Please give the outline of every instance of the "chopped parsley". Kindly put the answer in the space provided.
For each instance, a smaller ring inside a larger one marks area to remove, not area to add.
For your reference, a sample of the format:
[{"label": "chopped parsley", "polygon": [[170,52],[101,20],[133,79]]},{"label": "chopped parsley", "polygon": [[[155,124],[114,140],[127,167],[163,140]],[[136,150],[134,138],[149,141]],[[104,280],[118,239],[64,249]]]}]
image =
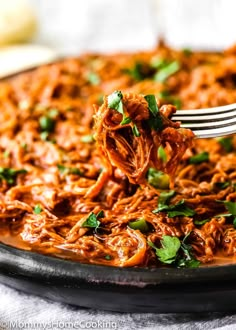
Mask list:
[{"label": "chopped parsley", "polygon": [[106,255],[104,258],[107,260],[111,260],[113,258],[109,255]]},{"label": "chopped parsley", "polygon": [[130,221],[128,224],[129,227],[135,230],[139,230],[144,233],[149,231],[149,227],[147,221],[143,218],[139,218],[141,219],[138,219],[134,221]]},{"label": "chopped parsley", "polygon": [[219,188],[220,189],[224,189],[230,186],[231,184],[231,183],[227,181],[225,182],[216,182],[214,183],[215,187]]},{"label": "chopped parsley", "polygon": [[211,220],[212,219],[205,219],[203,220],[194,220],[194,224],[197,225],[203,225]]},{"label": "chopped parsley", "polygon": [[155,69],[159,69],[166,66],[167,65],[167,61],[164,59],[159,57],[159,56],[156,56],[152,57],[150,64],[151,67]]},{"label": "chopped parsley", "polygon": [[167,64],[161,67],[155,75],[154,78],[155,81],[162,82],[162,83],[166,81],[169,77],[178,71],[179,71],[180,67],[180,65],[178,61],[174,61],[172,62]]},{"label": "chopped parsley", "polygon": [[159,171],[153,168],[149,168],[147,174],[147,180],[150,185],[156,188],[163,189],[168,189],[169,187],[169,176],[161,171]]},{"label": "chopped parsley", "polygon": [[57,167],[60,173],[62,174],[69,175],[67,174],[83,175],[83,173],[77,168],[73,168],[67,167],[61,164],[58,164]]},{"label": "chopped parsley", "polygon": [[181,100],[179,98],[171,96],[169,92],[170,91],[164,90],[160,92],[159,92],[157,96],[159,98],[164,100],[164,102],[167,102],[173,104],[178,110],[181,109]]},{"label": "chopped parsley", "polygon": [[162,117],[161,117],[158,106],[157,107],[156,99],[154,95],[146,95],[144,97],[148,104],[148,106],[150,113],[150,118],[148,119],[148,123],[151,129],[153,129],[157,131],[161,130],[163,127]]},{"label": "chopped parsley", "polygon": [[10,168],[6,168],[0,167],[0,180],[4,180],[9,184],[14,184],[16,179],[19,173],[20,174],[24,174],[28,172],[24,169],[17,170]]},{"label": "chopped parsley", "polygon": [[140,81],[146,78],[143,71],[143,67],[142,63],[138,62],[136,62],[132,68],[127,68],[123,70],[124,72],[125,73],[126,73],[131,76],[134,80],[139,81]]},{"label": "chopped parsley", "polygon": [[217,141],[219,142],[226,152],[230,152],[233,151],[233,144],[232,137],[226,137],[224,138],[218,138]]},{"label": "chopped parsley", "polygon": [[135,137],[139,137],[140,135],[140,133],[136,125],[137,124],[134,124],[132,129],[133,133],[133,134]]},{"label": "chopped parsley", "polygon": [[123,125],[127,124],[131,122],[131,119],[125,115],[122,101],[123,97],[123,94],[120,92],[122,91],[116,91],[114,92],[108,96],[108,106],[109,108],[117,110],[118,112],[122,114],[123,117],[121,123],[119,124]]},{"label": "chopped parsley", "polygon": [[52,132],[54,129],[55,123],[53,119],[47,116],[41,116],[39,119],[39,124],[42,131],[47,132]]},{"label": "chopped parsley", "polygon": [[99,75],[94,72],[89,72],[87,75],[87,79],[90,84],[96,86],[94,85],[98,85],[100,82],[101,81]]},{"label": "chopped parsley", "polygon": [[123,117],[123,118],[120,124],[122,125],[126,125],[130,123],[132,122],[130,121],[132,121],[130,117]]},{"label": "chopped parsley", "polygon": [[40,204],[36,204],[38,205],[35,205],[34,209],[34,213],[36,214],[40,214],[42,212],[42,208]]},{"label": "chopped parsley", "polygon": [[157,256],[160,261],[166,264],[172,264],[176,259],[177,253],[179,250],[181,245],[180,241],[177,237],[167,236],[169,235],[165,235],[162,237],[161,244],[162,248],[157,248],[153,243],[149,241],[148,244],[154,249]]},{"label": "chopped parsley", "polygon": [[179,201],[177,204],[171,205],[168,204],[169,200],[175,193],[173,190],[169,192],[162,192],[160,195],[158,202],[158,208],[152,211],[153,213],[166,212],[170,218],[177,216],[192,216],[196,214],[196,212],[192,209],[190,208],[186,205],[184,200]]},{"label": "chopped parsley", "polygon": [[165,162],[163,163],[167,162],[167,155],[165,150],[161,145],[158,149],[158,158],[162,160],[162,162]]},{"label": "chopped parsley", "polygon": [[200,153],[189,158],[189,163],[192,164],[200,164],[200,163],[209,161],[209,153],[207,152],[204,152]]},{"label": "chopped parsley", "polygon": [[81,141],[84,143],[93,143],[95,140],[93,135],[84,135],[83,137],[82,135]]},{"label": "chopped parsley", "polygon": [[100,223],[99,219],[104,217],[104,213],[103,211],[99,211],[97,214],[97,216],[95,213],[91,212],[87,219],[83,222],[82,227],[90,228],[94,228],[96,230],[100,226],[101,222]]},{"label": "chopped parsley", "polygon": [[51,118],[56,118],[59,114],[59,110],[55,108],[53,108],[48,111],[48,116]]},{"label": "chopped parsley", "polygon": [[160,240],[161,246],[161,248],[157,248],[152,242],[148,242],[149,246],[153,248],[154,249],[157,256],[160,261],[165,264],[173,264],[179,267],[195,268],[199,266],[200,262],[199,261],[195,259],[194,255],[192,253],[192,246],[188,244],[186,244],[186,240],[188,237],[190,233],[188,233],[181,242],[179,238],[166,235],[163,236],[161,242]]},{"label": "chopped parsley", "polygon": [[192,50],[188,48],[183,48],[185,49],[182,49],[183,54],[187,57],[191,56],[192,54]]},{"label": "chopped parsley", "polygon": [[10,154],[9,150],[5,150],[3,154],[3,156],[4,158],[8,158]]}]

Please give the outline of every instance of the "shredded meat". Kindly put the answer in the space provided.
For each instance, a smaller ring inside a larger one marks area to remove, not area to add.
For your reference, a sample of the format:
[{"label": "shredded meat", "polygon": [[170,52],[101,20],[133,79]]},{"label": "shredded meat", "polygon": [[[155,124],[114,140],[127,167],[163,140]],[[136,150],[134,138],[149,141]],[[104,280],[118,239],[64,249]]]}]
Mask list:
[{"label": "shredded meat", "polygon": [[[163,265],[152,244],[161,249],[163,236],[175,237],[187,244],[193,256],[202,263],[210,263],[223,257],[231,263],[236,253],[236,243],[235,214],[227,215],[227,202],[236,203],[236,135],[222,139],[194,140],[191,132],[179,128],[179,123],[171,123],[171,117],[176,108],[193,109],[236,103],[236,46],[221,53],[208,53],[174,50],[161,43],[154,50],[136,53],[107,55],[87,54],[41,67],[0,82],[0,241],[14,246],[81,262],[127,267],[159,267]],[[177,205],[195,211],[186,214],[182,213],[173,216],[164,209],[156,211],[163,193],[170,193],[170,188],[176,192],[167,203],[172,209]],[[146,95],[155,95],[162,124],[158,129],[154,128]],[[122,91],[123,114],[108,105],[108,98],[115,91]],[[160,175],[166,181],[152,183],[150,173]],[[133,228],[132,223],[141,219],[146,228]],[[131,118],[125,124],[121,124],[124,116]],[[165,156],[160,156],[160,145]]]}]

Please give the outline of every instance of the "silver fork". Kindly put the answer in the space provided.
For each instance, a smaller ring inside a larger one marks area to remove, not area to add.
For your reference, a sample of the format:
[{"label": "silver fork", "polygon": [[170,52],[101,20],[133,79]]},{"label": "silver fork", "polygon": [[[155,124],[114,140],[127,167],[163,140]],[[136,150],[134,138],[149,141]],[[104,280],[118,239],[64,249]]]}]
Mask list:
[{"label": "silver fork", "polygon": [[172,116],[171,120],[181,122],[181,127],[190,129],[193,131],[197,138],[209,138],[223,136],[232,134],[236,132],[236,103],[230,105],[194,110],[179,110]]}]

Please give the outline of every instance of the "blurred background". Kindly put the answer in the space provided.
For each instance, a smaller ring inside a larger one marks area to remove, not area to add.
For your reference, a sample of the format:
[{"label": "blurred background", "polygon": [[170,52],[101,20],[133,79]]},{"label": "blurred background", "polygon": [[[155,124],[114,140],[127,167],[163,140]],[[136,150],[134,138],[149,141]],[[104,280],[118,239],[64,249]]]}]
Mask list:
[{"label": "blurred background", "polygon": [[20,66],[31,66],[40,62],[44,62],[65,54],[73,55],[88,51],[110,52],[119,51],[130,51],[153,48],[159,38],[164,38],[172,47],[209,50],[226,48],[236,42],[236,31],[234,25],[234,18],[236,7],[236,0],[127,0],[20,0],[0,0],[0,76],[7,72],[16,70]]}]

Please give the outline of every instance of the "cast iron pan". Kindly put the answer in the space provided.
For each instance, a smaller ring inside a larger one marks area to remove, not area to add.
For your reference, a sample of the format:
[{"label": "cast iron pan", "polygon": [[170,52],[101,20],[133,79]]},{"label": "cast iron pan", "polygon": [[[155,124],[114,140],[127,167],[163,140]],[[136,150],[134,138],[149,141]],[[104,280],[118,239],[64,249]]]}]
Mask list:
[{"label": "cast iron pan", "polygon": [[121,268],[84,264],[21,250],[0,244],[0,282],[20,290],[45,297],[56,301],[85,307],[122,312],[157,312],[162,313],[171,312],[236,311],[236,265],[232,265],[213,267],[205,267],[194,269],[180,269],[164,268],[156,269],[134,268]]},{"label": "cast iron pan", "polygon": [[84,264],[39,254],[34,252],[20,250],[0,243],[0,282],[20,290],[45,297],[60,302],[91,308],[123,312],[157,312],[161,313],[176,312],[236,311],[236,264],[232,265],[213,267],[202,267],[195,269],[180,269],[164,268],[156,269],[134,268],[121,268]]}]

